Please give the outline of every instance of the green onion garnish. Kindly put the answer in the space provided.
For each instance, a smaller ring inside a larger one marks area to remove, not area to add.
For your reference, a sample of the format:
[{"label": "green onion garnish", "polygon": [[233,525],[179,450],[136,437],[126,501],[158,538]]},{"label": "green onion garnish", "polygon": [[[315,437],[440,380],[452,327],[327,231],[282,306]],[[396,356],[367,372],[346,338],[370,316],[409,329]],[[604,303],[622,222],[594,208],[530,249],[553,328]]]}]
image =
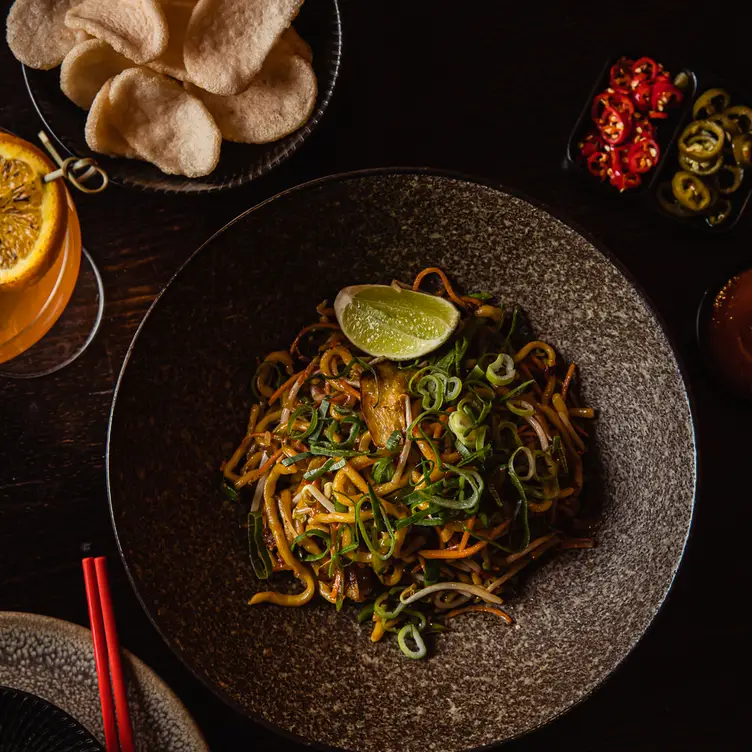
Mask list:
[{"label": "green onion garnish", "polygon": [[263,539],[263,518],[261,512],[250,512],[248,518],[248,533],[249,555],[254,572],[259,579],[267,579],[272,571],[271,560]]},{"label": "green onion garnish", "polygon": [[[419,630],[414,624],[410,623],[401,628],[398,634],[398,643],[401,650],[407,657],[415,660],[422,659],[426,654],[426,647]],[[416,645],[415,651],[407,645],[406,640],[410,636]]]}]

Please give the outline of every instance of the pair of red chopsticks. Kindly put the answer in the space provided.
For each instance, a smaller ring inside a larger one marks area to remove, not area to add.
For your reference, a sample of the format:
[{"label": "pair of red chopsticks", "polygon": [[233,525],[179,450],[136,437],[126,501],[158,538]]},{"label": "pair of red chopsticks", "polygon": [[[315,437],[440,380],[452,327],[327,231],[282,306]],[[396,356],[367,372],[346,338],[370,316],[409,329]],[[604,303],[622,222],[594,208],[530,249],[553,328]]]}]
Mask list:
[{"label": "pair of red chopsticks", "polygon": [[94,651],[106,745],[107,752],[134,752],[133,738],[125,684],[120,656],[120,652],[108,579],[105,557],[86,558],[82,561]]}]

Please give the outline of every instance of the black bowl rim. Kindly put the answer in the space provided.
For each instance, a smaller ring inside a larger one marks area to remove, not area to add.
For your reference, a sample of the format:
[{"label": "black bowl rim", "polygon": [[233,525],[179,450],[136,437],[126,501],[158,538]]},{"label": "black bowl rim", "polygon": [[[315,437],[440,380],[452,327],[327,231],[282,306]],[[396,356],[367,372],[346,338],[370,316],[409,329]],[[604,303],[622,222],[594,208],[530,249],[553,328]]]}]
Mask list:
[{"label": "black bowl rim", "polygon": [[[76,734],[82,734],[82,738],[79,741],[92,745],[102,752],[105,752],[105,749],[89,730],[79,721],[68,713],[56,705],[48,700],[35,694],[6,685],[0,683],[0,698],[4,695],[12,697],[14,700],[28,698],[41,704],[46,715],[52,713],[56,713],[59,721],[64,724],[66,723],[74,727]],[[67,742],[70,740],[66,739],[61,740]]]},{"label": "black bowl rim", "polygon": [[650,619],[612,669],[578,699],[548,719],[512,737],[469,749],[465,752],[486,752],[527,735],[551,723],[584,702],[621,668],[654,623],[666,602],[675,582],[686,552],[694,517],[699,477],[695,399],[689,384],[687,369],[663,318],[641,285],[616,256],[593,234],[549,207],[545,203],[518,190],[509,188],[497,180],[469,175],[461,172],[434,168],[401,166],[373,168],[332,174],[299,184],[279,192],[244,211],[213,234],[190,255],[155,298],[138,327],[125,355],[113,394],[108,424],[105,461],[108,502],[113,531],[119,553],[132,588],[148,619],[170,649],[196,678],[226,704],[241,715],[283,737],[322,752],[349,752],[343,749],[314,742],[285,729],[246,709],[196,670],[180,646],[161,630],[152,611],[142,598],[137,581],[137,575],[130,567],[119,536],[114,510],[111,471],[112,430],[117,400],[127,367],[139,337],[153,311],[168,288],[176,282],[188,264],[225,231],[235,224],[266,205],[290,194],[306,191],[328,184],[362,178],[398,175],[443,177],[482,186],[506,193],[548,213],[587,240],[612,264],[623,274],[658,323],[675,360],[683,386],[689,412],[694,472],[690,516],[679,556],[668,584]]},{"label": "black bowl rim", "polygon": [[[343,41],[342,17],[339,5],[340,0],[331,0],[334,6],[335,24],[335,39],[336,51],[331,60],[332,74],[330,85],[324,90],[324,96],[308,120],[299,130],[304,132],[301,137],[262,168],[258,175],[247,177],[237,177],[221,184],[196,187],[191,178],[185,178],[184,187],[177,186],[154,186],[110,177],[110,182],[120,187],[154,193],[173,195],[204,195],[217,193],[240,187],[264,177],[298,151],[314,132],[323,118],[334,95],[342,63]],[[28,95],[45,131],[51,136],[55,143],[68,157],[81,155],[75,154],[66,146],[58,135],[57,130],[52,128],[39,107],[27,74],[27,66],[21,62],[22,75]]]}]

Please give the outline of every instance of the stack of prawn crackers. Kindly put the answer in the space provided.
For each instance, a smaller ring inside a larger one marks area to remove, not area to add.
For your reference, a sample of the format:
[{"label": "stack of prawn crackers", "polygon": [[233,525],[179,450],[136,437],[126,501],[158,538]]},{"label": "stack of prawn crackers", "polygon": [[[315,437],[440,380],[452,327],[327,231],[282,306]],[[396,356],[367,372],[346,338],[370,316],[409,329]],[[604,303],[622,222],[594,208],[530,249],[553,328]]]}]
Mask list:
[{"label": "stack of prawn crackers", "polygon": [[256,144],[275,141],[299,129],[312,115],[317,95],[317,80],[311,65],[312,51],[291,25],[304,0],[40,0],[16,0],[7,19],[7,41],[16,59],[35,69],[50,69],[61,65],[60,86],[65,95],[87,112],[86,142],[94,152],[148,161],[166,173],[198,178],[213,172],[219,160],[222,140]]}]

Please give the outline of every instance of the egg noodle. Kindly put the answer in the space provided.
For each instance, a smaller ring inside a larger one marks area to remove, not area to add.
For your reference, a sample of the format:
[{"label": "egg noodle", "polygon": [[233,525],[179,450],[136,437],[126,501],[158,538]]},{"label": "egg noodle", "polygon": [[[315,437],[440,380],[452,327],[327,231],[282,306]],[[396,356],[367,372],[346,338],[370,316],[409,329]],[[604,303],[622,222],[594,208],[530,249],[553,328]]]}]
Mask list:
[{"label": "egg noodle", "polygon": [[472,612],[491,613],[511,623],[501,604],[519,572],[541,556],[565,549],[593,547],[593,539],[575,536],[581,528],[585,421],[594,417],[593,409],[581,406],[573,388],[575,364],[560,370],[555,350],[547,343],[523,337],[518,309],[505,313],[486,292],[458,297],[441,269],[429,268],[419,274],[411,288],[418,291],[426,275],[439,275],[443,295],[463,312],[455,334],[439,351],[413,362],[397,362],[367,356],[351,347],[326,302],[317,306],[318,321],[302,329],[289,350],[268,353],[253,378],[257,401],[252,407],[245,437],[222,469],[225,494],[249,505],[248,534],[253,571],[262,580],[277,572],[292,572],[304,588],[292,594],[270,590],[255,594],[249,604],[306,605],[317,593],[339,610],[347,599],[363,604],[357,621],[372,624],[372,642],[394,632],[401,650],[411,659],[426,656],[425,635],[443,631],[445,619]]}]

